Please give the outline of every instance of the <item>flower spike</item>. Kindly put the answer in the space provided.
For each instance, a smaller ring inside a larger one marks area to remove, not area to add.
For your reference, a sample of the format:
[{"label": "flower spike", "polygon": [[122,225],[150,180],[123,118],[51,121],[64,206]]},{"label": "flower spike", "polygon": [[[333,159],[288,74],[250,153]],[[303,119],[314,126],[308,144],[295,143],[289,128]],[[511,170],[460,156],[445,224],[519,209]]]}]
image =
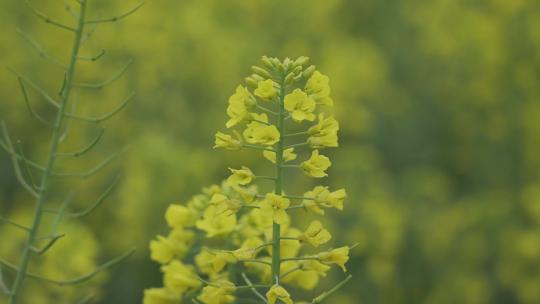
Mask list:
[{"label": "flower spike", "polygon": [[[251,67],[254,73],[245,78],[245,85],[238,85],[225,106],[227,119],[225,125],[232,133],[216,132],[214,147],[233,151],[245,148],[253,150],[270,162],[273,169],[269,174],[260,175],[252,166],[234,166],[224,182],[207,188],[183,205],[172,204],[164,215],[171,230],[169,236],[159,236],[150,242],[151,258],[163,265],[162,270],[182,262],[183,272],[177,276],[183,278],[183,284],[171,286],[169,276],[165,270],[164,287],[145,290],[144,304],[167,302],[172,295],[187,301],[204,304],[226,304],[243,302],[242,293],[234,294],[233,290],[250,289],[253,297],[247,300],[271,304],[281,303],[292,304],[295,297],[289,291],[296,287],[312,290],[332,267],[345,270],[350,248],[346,246],[330,250],[324,249],[306,255],[304,251],[307,247],[320,248],[331,242],[332,236],[319,220],[314,220],[303,230],[296,228],[296,208],[322,216],[326,207],[342,210],[346,194],[344,188],[332,192],[325,186],[318,186],[310,191],[291,190],[285,180],[290,170],[302,171],[310,178],[325,178],[331,163],[330,158],[320,153],[319,149],[337,147],[339,124],[333,116],[325,116],[321,107],[334,104],[330,95],[329,78],[308,64],[308,57],[279,59],[263,56],[261,65]],[[187,288],[188,274],[197,276],[205,286]],[[336,287],[315,298],[312,303],[319,303],[345,284],[340,282]],[[273,191],[263,192],[268,182],[273,183]],[[298,158],[308,159],[298,164],[291,163]],[[194,252],[193,264],[187,252]],[[192,249],[195,236],[199,245]],[[305,194],[291,196],[288,191]],[[302,155],[309,149],[311,156]]]}]

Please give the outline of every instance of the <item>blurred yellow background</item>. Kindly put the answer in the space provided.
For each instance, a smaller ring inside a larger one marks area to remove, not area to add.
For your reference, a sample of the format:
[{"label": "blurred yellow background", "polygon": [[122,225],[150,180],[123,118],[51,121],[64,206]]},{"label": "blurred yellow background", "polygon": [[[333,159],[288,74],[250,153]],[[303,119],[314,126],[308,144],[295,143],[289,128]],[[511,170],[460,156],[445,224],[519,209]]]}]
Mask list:
[{"label": "blurred yellow background", "polygon": [[[166,227],[162,216],[168,204],[185,202],[202,187],[219,182],[228,174],[227,168],[245,165],[256,170],[262,161],[258,153],[213,151],[214,132],[223,128],[227,99],[262,55],[285,57],[308,56],[331,80],[336,116],[341,123],[340,148],[327,151],[333,162],[328,183],[332,188],[345,187],[349,195],[344,213],[336,213],[325,223],[334,234],[334,244],[358,243],[348,267],[354,278],[330,303],[443,303],[540,303],[540,2],[536,0],[314,0],[310,1],[280,0],[149,0],[141,10],[122,22],[98,26],[82,52],[90,56],[105,48],[106,54],[100,61],[79,64],[78,80],[95,82],[109,78],[130,59],[136,60],[126,75],[103,90],[78,90],[77,111],[98,114],[117,105],[132,90],[137,98],[118,116],[103,125],[106,129],[104,140],[93,153],[61,165],[70,170],[85,169],[128,144],[129,152],[93,179],[56,181],[50,205],[57,205],[70,190],[77,189],[77,207],[88,205],[119,171],[122,183],[104,205],[81,222],[67,223],[66,238],[78,240],[74,246],[62,246],[65,255],[84,262],[114,256],[135,245],[137,254],[98,280],[105,283],[95,293],[99,303],[139,303],[144,288],[161,285],[158,265],[149,261],[147,242]],[[19,28],[41,43],[50,55],[66,63],[72,36],[42,22],[30,13],[22,1],[0,0],[0,51],[2,64],[27,75],[55,94],[62,85],[63,70],[43,60],[15,30]],[[21,140],[27,155],[42,163],[50,132],[34,121],[26,109],[15,76],[5,69],[0,69],[0,118],[6,121],[14,137]],[[0,214],[23,220],[34,203],[18,186],[7,153],[0,153]],[[96,288],[95,281],[76,292],[59,293],[39,284],[26,285],[28,293],[39,294],[44,303],[73,303]],[[136,1],[90,0],[91,15],[111,16],[136,5]],[[64,147],[79,147],[97,134],[97,127],[76,122]],[[21,244],[1,223],[0,254],[15,261]],[[73,23],[60,1],[34,1],[37,8],[60,20]],[[287,181],[297,189],[311,189],[313,181],[296,175]],[[51,109],[35,94],[30,95],[39,112],[51,115]],[[327,279],[327,287],[341,278],[337,271]]]}]

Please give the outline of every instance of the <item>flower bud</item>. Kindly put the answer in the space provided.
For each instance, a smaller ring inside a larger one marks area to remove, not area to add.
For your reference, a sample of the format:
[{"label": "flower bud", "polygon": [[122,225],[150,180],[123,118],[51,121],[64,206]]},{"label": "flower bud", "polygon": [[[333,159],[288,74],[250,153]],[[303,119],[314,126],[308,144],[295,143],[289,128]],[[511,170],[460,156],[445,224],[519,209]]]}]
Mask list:
[{"label": "flower bud", "polygon": [[315,71],[316,67],[313,65],[310,66],[304,70],[303,74],[301,75],[306,78],[312,77],[311,76]]},{"label": "flower bud", "polygon": [[254,96],[250,94],[246,100],[245,99],[245,104],[248,108],[252,108],[256,106],[257,104],[257,102]]},{"label": "flower bud", "polygon": [[251,87],[256,88],[258,85],[258,81],[254,79],[251,77],[246,77],[245,80],[246,84],[250,86]]},{"label": "flower bud", "polygon": [[268,71],[260,67],[256,66],[251,66],[252,69],[256,74],[268,79],[271,79],[272,77]]},{"label": "flower bud", "polygon": [[283,62],[283,66],[285,71],[288,71],[291,66],[293,63],[290,58],[287,57]]},{"label": "flower bud", "polygon": [[275,65],[272,63],[271,59],[266,56],[263,56],[262,59],[262,61],[265,67],[271,70],[273,70],[275,69]]},{"label": "flower bud", "polygon": [[275,70],[275,68],[280,68],[282,65],[280,61],[278,60],[280,59],[278,59],[274,57],[275,58],[272,58],[270,59],[272,64]]},{"label": "flower bud", "polygon": [[285,84],[291,84],[294,80],[295,74],[292,72],[288,74],[285,79]]},{"label": "flower bud", "polygon": [[[293,79],[289,82],[286,84],[289,84],[293,82],[297,82],[301,80],[302,78],[302,66],[296,66],[292,72],[293,76],[292,74]],[[288,74],[287,77],[289,76]]]},{"label": "flower bud", "polygon": [[303,56],[301,56],[297,58],[294,63],[293,66],[298,67],[298,66],[302,66],[308,63],[309,61],[309,57]]},{"label": "flower bud", "polygon": [[266,80],[264,78],[257,74],[252,74],[250,77],[254,79],[258,82]]}]

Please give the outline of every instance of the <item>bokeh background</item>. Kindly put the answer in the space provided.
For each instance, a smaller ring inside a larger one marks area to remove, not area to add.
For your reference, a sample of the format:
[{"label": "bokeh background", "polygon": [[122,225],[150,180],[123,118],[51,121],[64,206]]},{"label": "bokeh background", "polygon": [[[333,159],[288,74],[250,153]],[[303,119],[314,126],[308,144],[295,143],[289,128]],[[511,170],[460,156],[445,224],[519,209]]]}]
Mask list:
[{"label": "bokeh background", "polygon": [[[326,222],[334,233],[334,244],[358,243],[348,267],[355,280],[328,302],[333,303],[450,303],[540,303],[540,3],[536,0],[286,0],[149,0],[141,10],[121,23],[98,26],[82,53],[90,55],[106,49],[106,56],[97,63],[80,63],[79,80],[96,81],[108,78],[133,57],[135,62],[125,77],[103,90],[80,90],[77,94],[77,111],[94,114],[115,106],[129,91],[137,91],[136,99],[125,111],[107,123],[103,144],[82,159],[62,163],[63,169],[84,169],[127,144],[131,150],[99,175],[85,181],[57,180],[49,204],[56,205],[75,188],[76,208],[88,205],[119,171],[122,180],[114,195],[98,210],[81,221],[68,221],[63,228],[68,235],[49,257],[39,261],[33,268],[58,277],[79,273],[136,245],[137,254],[105,275],[77,290],[61,291],[34,282],[27,284],[27,303],[73,303],[94,292],[97,303],[140,303],[143,289],[162,284],[157,264],[149,260],[147,244],[152,237],[167,230],[162,216],[169,203],[185,202],[202,187],[217,183],[228,175],[226,168],[247,165],[256,170],[262,163],[260,155],[212,150],[214,132],[224,129],[226,100],[262,55],[285,57],[309,56],[322,72],[330,76],[337,118],[341,121],[340,148],[327,151],[335,163],[326,182],[334,188],[345,187],[349,194],[345,213],[332,213]],[[30,34],[54,56],[65,63],[72,36],[43,23],[28,11],[23,1],[0,0],[0,62],[34,79],[54,94],[62,84],[62,70],[42,59],[18,33],[16,27]],[[20,139],[27,155],[42,162],[50,134],[27,113],[14,74],[0,69],[0,118],[6,121],[14,138]],[[0,153],[0,214],[27,223],[33,202],[17,185],[7,153]],[[0,223],[0,255],[16,262],[22,234]],[[97,128],[87,124],[73,124],[65,149],[78,147],[98,133]],[[92,15],[105,16],[121,12],[138,2],[91,0]],[[71,22],[60,1],[36,1],[37,8],[60,20]],[[299,175],[290,180],[296,189],[310,189],[315,182]],[[51,109],[33,93],[33,102],[41,113],[51,114]],[[328,287],[342,276],[337,270],[325,281]]]}]

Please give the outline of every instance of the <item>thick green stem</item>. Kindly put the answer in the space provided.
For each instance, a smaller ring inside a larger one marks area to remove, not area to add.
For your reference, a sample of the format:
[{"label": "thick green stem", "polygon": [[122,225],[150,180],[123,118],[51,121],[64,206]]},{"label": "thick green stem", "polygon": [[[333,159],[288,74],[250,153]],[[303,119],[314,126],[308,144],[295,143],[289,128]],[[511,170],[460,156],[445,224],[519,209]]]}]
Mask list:
[{"label": "thick green stem", "polygon": [[[273,236],[272,259],[272,273],[273,283],[276,284],[279,282],[280,272],[280,243],[281,237],[279,224],[273,223]],[[284,136],[280,136],[280,139],[277,145],[276,152],[276,161],[275,165],[276,171],[275,188],[275,192],[277,195],[281,195],[283,190],[283,179],[282,174],[284,159],[283,161],[284,141]],[[285,129],[284,125],[286,112],[284,107],[285,85],[284,77],[283,76],[280,85],[280,89],[278,101],[279,103],[278,122],[277,126],[280,134],[285,134]]]},{"label": "thick green stem", "polygon": [[61,129],[65,115],[65,111],[69,101],[70,92],[71,92],[77,59],[79,52],[85,21],[84,19],[86,11],[86,0],[80,1],[80,8],[79,21],[76,30],[72,48],[70,61],[66,71],[65,80],[61,93],[61,103],[56,116],[51,137],[46,166],[41,181],[35,207],[33,222],[24,247],[19,264],[18,271],[15,278],[9,300],[9,304],[14,304],[18,303],[24,281],[26,277],[31,252],[38,233],[42,217],[43,206],[47,198],[47,191],[49,184],[49,178],[52,176],[58,150],[61,134]]}]

